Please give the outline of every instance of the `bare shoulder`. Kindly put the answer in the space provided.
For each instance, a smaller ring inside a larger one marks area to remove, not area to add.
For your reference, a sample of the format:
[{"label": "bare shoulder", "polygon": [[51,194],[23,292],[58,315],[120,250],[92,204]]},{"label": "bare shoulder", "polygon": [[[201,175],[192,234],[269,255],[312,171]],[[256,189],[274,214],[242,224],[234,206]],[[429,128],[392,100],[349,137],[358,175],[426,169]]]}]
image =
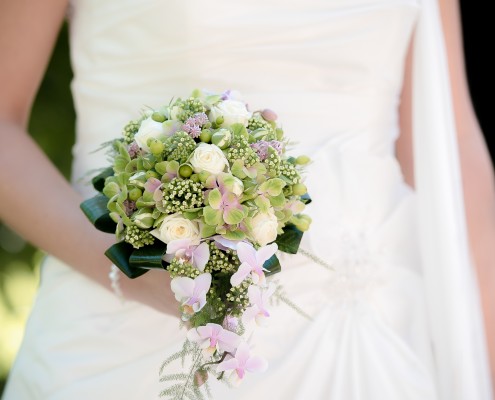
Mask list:
[{"label": "bare shoulder", "polygon": [[26,123],[31,106],[52,51],[59,30],[65,15],[68,2],[67,0],[0,0],[0,53],[2,57],[0,68],[0,119],[6,121],[22,125]]}]

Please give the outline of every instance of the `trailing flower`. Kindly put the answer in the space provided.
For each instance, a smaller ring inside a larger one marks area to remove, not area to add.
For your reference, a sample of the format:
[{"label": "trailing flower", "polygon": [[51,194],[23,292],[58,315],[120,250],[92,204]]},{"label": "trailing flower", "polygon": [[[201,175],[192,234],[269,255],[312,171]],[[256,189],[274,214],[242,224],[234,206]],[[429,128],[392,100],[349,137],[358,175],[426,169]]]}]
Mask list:
[{"label": "trailing flower", "polygon": [[286,140],[283,130],[278,126],[276,113],[269,109],[251,111],[236,91],[226,91],[220,94],[197,90],[185,99],[179,98],[162,107],[148,110],[124,126],[121,137],[112,142],[112,166],[93,179],[95,188],[102,193],[83,203],[81,207],[98,229],[115,232],[119,242],[106,251],[107,256],[131,278],[136,278],[151,268],[165,268],[171,276],[171,288],[177,301],[183,323],[188,327],[187,339],[181,352],[171,356],[164,365],[179,357],[193,356],[190,374],[175,374],[162,376],[165,381],[183,379],[183,384],[170,386],[162,393],[180,398],[177,393],[194,393],[200,399],[201,387],[211,376],[238,385],[251,373],[260,372],[267,368],[267,361],[252,353],[244,337],[246,326],[264,325],[270,320],[269,300],[276,290],[269,283],[269,276],[281,270],[276,251],[296,253],[303,233],[310,227],[311,219],[302,212],[310,201],[303,178],[303,170],[310,160],[306,156],[292,157],[286,153]]}]

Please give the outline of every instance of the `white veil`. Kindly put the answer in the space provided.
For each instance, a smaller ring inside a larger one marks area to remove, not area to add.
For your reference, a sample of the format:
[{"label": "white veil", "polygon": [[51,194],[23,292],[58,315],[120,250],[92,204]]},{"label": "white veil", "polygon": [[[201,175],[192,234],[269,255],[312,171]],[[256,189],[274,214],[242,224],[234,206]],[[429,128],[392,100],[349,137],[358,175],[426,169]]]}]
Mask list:
[{"label": "white veil", "polygon": [[448,66],[437,0],[422,0],[422,8],[414,38],[413,82],[413,123],[415,175],[419,206],[420,238],[433,342],[440,399],[448,400],[492,400],[489,369],[479,294],[469,248],[464,209],[459,157],[448,70]]}]

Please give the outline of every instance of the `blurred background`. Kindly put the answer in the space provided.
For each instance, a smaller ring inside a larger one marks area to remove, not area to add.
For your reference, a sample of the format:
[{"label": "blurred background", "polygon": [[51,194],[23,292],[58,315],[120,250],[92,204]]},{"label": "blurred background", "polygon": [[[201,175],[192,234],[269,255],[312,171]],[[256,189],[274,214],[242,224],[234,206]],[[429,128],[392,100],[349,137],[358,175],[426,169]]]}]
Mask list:
[{"label": "blurred background", "polygon": [[[43,254],[7,228],[0,220],[0,396],[9,370],[21,341],[25,324],[37,289],[39,277],[39,264]],[[55,164],[68,179],[70,175],[71,149],[74,142],[74,122],[75,116],[69,87],[72,76],[70,65],[67,32],[67,25],[61,31],[50,63],[36,99],[29,124],[29,132]],[[482,47],[490,37],[488,20],[490,13],[484,11],[480,5],[466,0],[461,2],[464,30],[464,40],[468,74],[474,105],[486,137],[494,130],[494,120],[488,116],[491,104],[487,97],[493,87],[493,75],[488,73],[494,67],[488,60],[489,52]],[[494,159],[495,148],[491,148],[492,159]]]}]

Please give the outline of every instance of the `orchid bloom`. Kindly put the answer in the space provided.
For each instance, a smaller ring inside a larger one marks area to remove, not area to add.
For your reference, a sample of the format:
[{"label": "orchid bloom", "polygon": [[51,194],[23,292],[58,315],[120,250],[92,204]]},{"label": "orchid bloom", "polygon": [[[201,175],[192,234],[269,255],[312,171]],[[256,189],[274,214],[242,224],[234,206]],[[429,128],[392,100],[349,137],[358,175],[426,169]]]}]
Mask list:
[{"label": "orchid bloom", "polygon": [[212,323],[209,323],[204,326],[200,326],[197,328],[190,329],[187,334],[187,337],[190,341],[198,343],[203,350],[204,355],[207,357],[213,355],[217,350],[221,352],[227,351],[228,352],[233,352],[236,348],[240,341],[240,336],[235,333],[225,329],[220,325]]},{"label": "orchid bloom", "polygon": [[251,244],[243,242],[239,242],[237,246],[237,255],[241,263],[237,271],[232,276],[230,281],[232,286],[238,286],[250,273],[254,284],[263,284],[265,278],[263,264],[274,255],[278,248],[278,247],[275,243],[262,247],[257,251]]},{"label": "orchid bloom", "polygon": [[243,341],[239,345],[235,353],[234,357],[229,358],[220,363],[217,367],[217,372],[222,372],[224,371],[231,372],[230,377],[231,381],[234,385],[238,385],[244,377],[246,371],[249,372],[262,372],[266,370],[268,366],[267,361],[258,356],[251,355],[248,343]]},{"label": "orchid bloom", "polygon": [[249,286],[248,291],[249,299],[251,306],[246,309],[243,315],[243,323],[246,325],[254,319],[256,321],[257,325],[262,326],[266,325],[267,319],[270,315],[266,307],[268,303],[269,299],[275,291],[275,285],[271,284],[267,289],[262,291],[260,287],[253,285]]},{"label": "orchid bloom", "polygon": [[164,260],[170,263],[174,257],[175,258],[186,261],[191,264],[200,271],[203,272],[210,256],[208,243],[204,242],[198,245],[198,242],[191,239],[177,239],[179,240],[174,240],[169,243],[168,242],[166,254],[163,256]]},{"label": "orchid bloom", "polygon": [[175,296],[176,300],[180,302],[182,306],[183,312],[186,315],[191,315],[201,310],[206,303],[206,295],[210,288],[212,276],[208,273],[204,273],[193,279],[186,277],[177,277],[171,280],[171,288]]}]

